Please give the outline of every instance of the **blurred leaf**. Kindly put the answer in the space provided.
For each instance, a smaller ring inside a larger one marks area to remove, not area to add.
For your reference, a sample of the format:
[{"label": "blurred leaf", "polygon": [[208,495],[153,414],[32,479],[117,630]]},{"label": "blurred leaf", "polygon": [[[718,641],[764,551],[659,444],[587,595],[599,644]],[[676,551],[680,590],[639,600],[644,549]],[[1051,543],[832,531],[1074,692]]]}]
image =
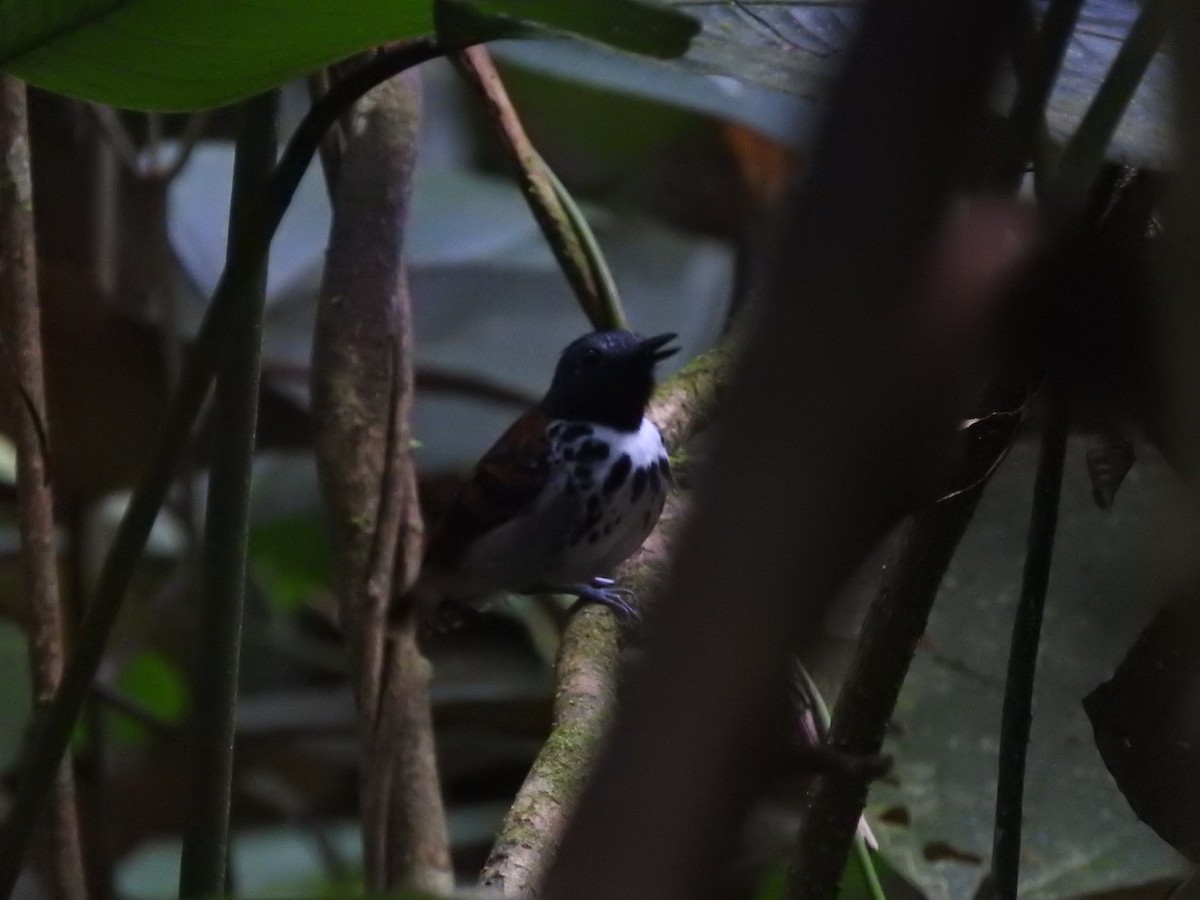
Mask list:
[{"label": "blurred leaf", "polygon": [[[231,865],[238,898],[304,897],[362,897],[357,871],[361,865],[361,836],[357,822],[322,822],[310,828],[297,827],[238,829],[231,834]],[[178,839],[155,839],[142,844],[121,860],[115,878],[119,896],[135,900],[167,897],[177,894],[180,845]],[[486,811],[485,831],[473,828],[467,837],[476,842],[493,834],[505,811],[499,806],[465,807],[450,815],[450,830],[455,846],[460,844],[461,821],[464,815],[478,817],[480,810]],[[387,893],[388,900],[436,900],[431,895],[420,892]],[[343,872],[330,871],[328,855],[334,856]]]},{"label": "blurred leaf", "polygon": [[[285,0],[113,0],[8,0],[0,4],[0,67],[42,88],[133,109],[186,110],[231,103],[369,47],[434,33],[433,0],[308,0],[302,7]],[[698,26],[685,14],[635,0],[524,0],[479,0],[470,4],[486,15],[529,21],[614,44],[621,48],[663,56],[681,55]]]},{"label": "blurred leaf", "polygon": [[[188,707],[188,694],[186,682],[178,666],[166,657],[153,651],[144,651],[125,665],[116,681],[116,688],[129,699],[166,724],[177,724],[182,721]],[[152,735],[147,726],[123,715],[114,715],[111,735],[118,741],[126,743],[142,743]]]},{"label": "blurred leaf", "polygon": [[292,612],[304,606],[316,592],[331,587],[334,578],[332,553],[324,523],[317,516],[299,516],[273,521],[253,528],[249,536],[248,563],[252,575],[266,594],[273,607],[283,613]]},{"label": "blurred leaf", "polygon": [[[573,155],[579,149],[604,159],[634,165],[662,151],[670,142],[699,137],[702,121],[677,107],[647,99],[593,88],[551,77],[523,65],[504,65],[503,70],[505,84],[532,134],[548,133],[557,138],[568,137]],[[611,126],[616,120],[623,124],[618,130]],[[613,65],[621,64],[614,53]]]},{"label": "blurred leaf", "polygon": [[1200,861],[1200,756],[1200,659],[1195,651],[1200,645],[1200,612],[1193,598],[1163,608],[1135,643],[1113,676],[1085,697],[1084,706],[1094,728],[1096,744],[1112,776],[1136,813],[1162,838],[1194,862]]},{"label": "blurred leaf", "polygon": [[[668,0],[676,8],[694,14],[703,27],[682,59],[668,63],[620,55],[575,41],[505,44],[498,52],[505,59],[600,86],[668,102],[748,125],[795,146],[806,146],[818,127],[823,105],[854,35],[860,4],[854,0],[735,0]],[[1074,133],[1139,11],[1137,0],[1087,0],[1049,102],[1047,121],[1051,138],[1061,144]],[[1165,57],[1160,53],[1138,89],[1108,150],[1108,158],[1133,165],[1166,168],[1172,161],[1169,73]],[[740,83],[721,77],[695,78],[697,72],[734,76]],[[1011,89],[1000,91],[999,103],[1011,97]]]},{"label": "blurred leaf", "polygon": [[[1068,457],[1054,567],[1045,618],[1026,785],[1021,897],[1067,898],[1179,874],[1182,860],[1132,813],[1098,756],[1079,699],[1109,673],[1145,622],[1148,606],[1194,568],[1194,547],[1200,539],[1200,521],[1168,466],[1148,448],[1139,445],[1140,462],[1122,489],[1122,504],[1106,514],[1095,510],[1079,438]],[[997,739],[1007,642],[1021,576],[1036,450],[1029,442],[1019,442],[997,472],[947,574],[924,640],[902,690],[886,750],[896,760],[892,775],[873,785],[867,810],[884,858],[932,900],[972,897],[989,867],[997,763]]]}]

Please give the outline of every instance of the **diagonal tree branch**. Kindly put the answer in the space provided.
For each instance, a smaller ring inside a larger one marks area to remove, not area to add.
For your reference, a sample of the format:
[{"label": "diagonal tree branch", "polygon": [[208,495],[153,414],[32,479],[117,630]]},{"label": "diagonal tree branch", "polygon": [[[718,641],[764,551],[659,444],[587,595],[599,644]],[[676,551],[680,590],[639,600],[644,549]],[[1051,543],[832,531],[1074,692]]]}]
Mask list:
[{"label": "diagonal tree branch", "polygon": [[[36,269],[36,259],[25,84],[9,76],[0,75],[0,295],[3,314],[0,336],[5,365],[12,368],[9,396],[2,399],[12,407],[11,420],[16,423],[18,519],[22,545],[22,594],[28,617],[29,653],[35,709],[45,708],[62,678],[64,654],[63,619],[59,587],[52,490],[48,472],[48,445]],[[70,759],[63,759],[53,774],[50,801],[42,823],[47,866],[55,897],[70,900],[87,896]]]},{"label": "diagonal tree branch", "polygon": [[481,98],[498,131],[502,145],[518,178],[518,185],[576,297],[595,329],[628,328],[627,323],[614,281],[589,225],[573,199],[538,152],[528,136],[486,47],[479,45],[459,52],[452,58],[465,79]]}]

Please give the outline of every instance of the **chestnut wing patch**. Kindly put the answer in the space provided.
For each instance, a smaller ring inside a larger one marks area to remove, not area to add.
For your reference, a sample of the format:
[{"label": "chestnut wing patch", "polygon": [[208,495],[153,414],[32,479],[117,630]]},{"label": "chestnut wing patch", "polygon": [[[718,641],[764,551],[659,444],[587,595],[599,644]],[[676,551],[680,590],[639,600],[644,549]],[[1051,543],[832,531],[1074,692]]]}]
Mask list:
[{"label": "chestnut wing patch", "polygon": [[550,455],[546,430],[549,420],[540,410],[533,410],[516,420],[481,459],[433,534],[426,552],[426,564],[438,568],[452,568],[474,540],[516,516],[535,502],[545,486],[550,474]]}]

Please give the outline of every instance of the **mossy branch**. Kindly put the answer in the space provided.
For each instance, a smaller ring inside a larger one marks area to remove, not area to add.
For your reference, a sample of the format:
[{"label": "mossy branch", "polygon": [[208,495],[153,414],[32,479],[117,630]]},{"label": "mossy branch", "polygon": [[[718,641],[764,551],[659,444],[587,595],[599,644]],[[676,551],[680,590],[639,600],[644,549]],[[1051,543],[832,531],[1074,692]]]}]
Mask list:
[{"label": "mossy branch", "polygon": [[[535,892],[548,868],[614,710],[619,670],[620,628],[611,614],[597,606],[582,607],[565,629],[559,653],[553,727],[509,811],[481,875],[481,884],[508,895]],[[662,386],[653,398],[647,415],[659,425],[669,450],[675,451],[705,425],[721,391],[733,354],[731,337],[697,359]],[[673,491],[656,528],[636,555],[626,562],[619,573],[621,585],[633,592],[636,605],[643,609],[665,573],[671,536],[687,505],[685,495]]]}]

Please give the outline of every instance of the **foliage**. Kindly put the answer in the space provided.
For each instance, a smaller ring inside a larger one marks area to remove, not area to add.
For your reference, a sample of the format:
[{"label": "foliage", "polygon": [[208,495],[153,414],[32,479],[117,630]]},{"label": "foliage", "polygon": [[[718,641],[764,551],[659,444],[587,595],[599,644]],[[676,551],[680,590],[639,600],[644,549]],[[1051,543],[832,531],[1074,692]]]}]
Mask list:
[{"label": "foliage", "polygon": [[[28,0],[0,2],[0,63],[32,82],[65,94],[146,109],[191,109],[236,99],[378,43],[477,27],[480,34],[574,32],[597,43],[560,39],[512,54],[530,69],[551,69],[595,82],[618,81],[644,96],[731,119],[744,114],[741,92],[697,91],[694,71],[721,72],[813,97],[824,97],[852,31],[855,12],[848,4],[673,4],[687,15],[631,0],[619,3],[495,0],[391,3],[314,1],[303,15],[282,14],[276,0],[177,3],[149,0],[41,4]],[[998,557],[1020,558],[998,532],[1021,516],[1001,500],[984,515],[950,575],[925,647],[902,696],[892,747],[899,759],[895,777],[874,788],[871,809],[882,846],[878,856],[932,898],[966,896],[978,886],[987,856],[990,770],[1001,642],[993,639],[1008,609],[1005,585],[1016,582]],[[1120,600],[1096,586],[1094,557],[1110,550],[1105,535],[1144,514],[1136,478],[1121,500],[1135,511],[1101,527],[1090,518],[1088,541],[1066,541],[1071,590],[1052,596],[1047,641],[1056,666],[1039,696],[1039,738],[1070,771],[1037,777],[1029,793],[1035,847],[1026,863],[1028,897],[1056,896],[1174,873],[1176,860],[1127,811],[1080,732],[1076,697],[1112,663],[1128,622],[1101,629],[1094,618],[1121,619]],[[471,167],[444,166],[421,177],[409,258],[429,311],[421,313],[436,363],[501,373],[524,361],[521,377],[532,390],[542,381],[524,339],[576,327],[577,313],[553,285],[559,273],[533,230],[515,192]],[[703,312],[719,318],[725,266],[707,267],[724,249],[621,210],[621,201],[587,210],[628,297],[635,322],[683,314],[694,327]],[[324,526],[307,511],[268,509],[249,539],[250,572],[276,613],[305,621],[331,586],[332,568]],[[1076,47],[1101,47],[1101,54],[1073,54],[1047,111],[1052,136],[1070,136],[1124,34],[1113,22],[1128,22],[1129,4],[1093,0]],[[176,725],[190,702],[167,639],[158,633],[121,666],[114,687],[165,725]],[[1101,138],[1111,157],[1161,163],[1167,157],[1164,112],[1154,95],[1164,76],[1157,60],[1113,144]],[[669,117],[633,104],[652,126],[644,133],[622,134],[603,150],[626,169],[683,133],[690,142],[705,140],[705,123],[673,109]],[[611,124],[600,116],[609,96],[600,92],[568,109],[548,109],[540,119],[541,131],[565,142],[602,143]],[[459,462],[509,411],[490,417],[463,413],[473,431],[447,440],[429,420],[427,463]],[[540,708],[547,698],[491,691],[499,680],[485,666],[469,669],[469,717],[489,704]],[[275,346],[304,347],[309,327],[301,312],[310,298],[294,285],[273,311],[286,333]],[[0,698],[0,722],[25,721],[25,685],[13,664]],[[311,885],[312,847],[288,828],[297,863],[288,883]],[[319,265],[323,237],[287,247],[294,271]],[[580,95],[557,84],[549,91],[540,79],[526,81],[530,105]],[[119,742],[147,743],[153,735],[122,716],[112,732]],[[209,195],[223,217],[211,173],[179,189]],[[1024,459],[1018,452],[994,493],[1007,497]],[[496,363],[483,364],[476,349],[482,332],[498,347]],[[1166,495],[1174,488],[1153,464],[1141,474]],[[688,54],[672,63],[620,55],[610,47],[660,57]],[[0,629],[0,656],[18,658],[9,631]],[[304,226],[319,235],[327,228],[322,208]],[[313,665],[294,681],[327,677],[329,667]],[[781,876],[771,876],[760,896],[780,896]],[[518,654],[504,664],[523,674],[530,660]],[[199,282],[215,283],[220,272],[191,269]],[[9,763],[18,747],[0,742],[0,762]],[[311,481],[295,480],[291,499],[311,489]],[[843,896],[854,899],[859,888],[848,879]],[[310,663],[300,642],[287,651]],[[692,45],[693,15],[704,28]],[[438,339],[456,328],[463,342]],[[314,176],[309,194],[324,195]]]},{"label": "foliage", "polygon": [[[289,0],[188,0],[74,0],[50,4],[34,0],[10,0],[0,6],[0,66],[37,86],[69,95],[135,109],[188,110],[228,103],[251,95],[372,46],[430,35],[436,30],[434,0],[400,0],[388,4],[374,0],[316,0],[306,3],[301,16]],[[669,56],[683,51],[695,27],[688,17],[633,0],[580,0],[567,4],[551,1],[478,0],[476,25],[496,32],[490,16],[514,16],[519,20],[574,32],[640,51]],[[457,6],[461,0],[439,0]]]},{"label": "foliage", "polygon": [[[159,652],[148,650],[137,654],[123,666],[114,686],[122,695],[159,723],[169,727],[181,725],[188,710],[188,686],[179,665],[170,658]],[[114,719],[112,735],[118,741],[145,745],[154,736],[147,725],[128,716],[119,716]]]},{"label": "foliage", "polygon": [[254,578],[265,592],[273,607],[282,613],[293,613],[303,608],[319,591],[326,590],[332,585],[333,568],[328,536],[324,523],[311,516],[289,516],[268,521],[252,529],[249,539],[249,568]]}]

